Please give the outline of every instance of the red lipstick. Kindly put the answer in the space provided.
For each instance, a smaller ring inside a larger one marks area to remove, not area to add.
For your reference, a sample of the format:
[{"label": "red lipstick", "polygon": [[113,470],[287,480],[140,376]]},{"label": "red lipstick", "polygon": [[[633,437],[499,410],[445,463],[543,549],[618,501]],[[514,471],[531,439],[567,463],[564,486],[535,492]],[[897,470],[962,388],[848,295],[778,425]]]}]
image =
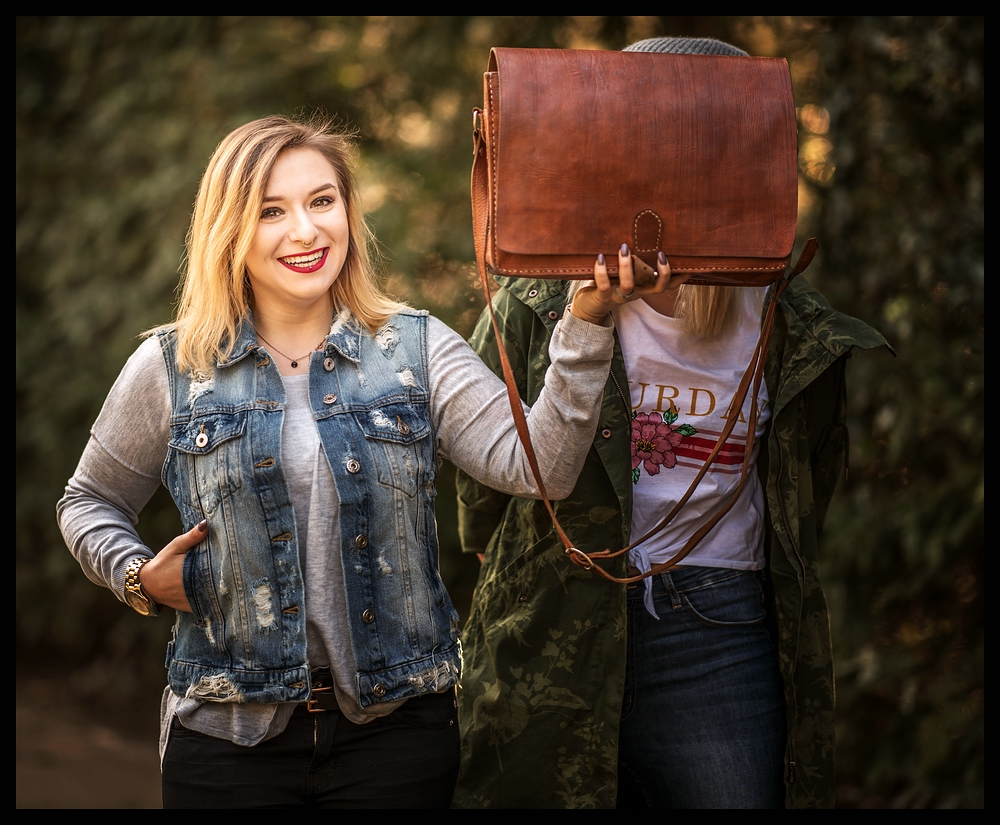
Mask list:
[{"label": "red lipstick", "polygon": [[321,268],[324,264],[329,252],[329,247],[320,249],[299,255],[287,256],[277,259],[287,268],[298,273],[311,273],[316,271]]}]

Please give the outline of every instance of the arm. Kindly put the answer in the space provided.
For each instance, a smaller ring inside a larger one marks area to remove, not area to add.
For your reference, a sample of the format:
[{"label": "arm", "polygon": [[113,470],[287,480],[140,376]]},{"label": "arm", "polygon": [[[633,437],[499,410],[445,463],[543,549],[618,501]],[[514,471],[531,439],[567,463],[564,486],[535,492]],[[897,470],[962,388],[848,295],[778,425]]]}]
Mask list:
[{"label": "arm", "polygon": [[[610,284],[602,257],[597,262],[594,281],[573,283],[571,293],[574,300],[549,339],[546,327],[530,308],[504,289],[493,298],[498,325],[522,399],[532,402],[528,423],[549,497],[563,498],[571,493],[592,441],[613,346],[612,330],[608,330],[599,370],[589,372],[579,359],[579,353],[564,351],[565,345],[576,346],[572,334],[581,332],[575,318],[605,323],[609,309],[632,298],[646,297],[677,288],[682,278],[672,277],[664,257],[655,274],[642,264],[637,278],[633,278],[631,258],[623,245],[619,258],[621,276],[617,290]],[[482,452],[470,456],[471,465],[451,457],[458,466],[459,530],[464,552],[483,553],[512,494],[539,497],[532,478],[528,490],[513,490],[504,484],[513,467],[500,465],[488,466]],[[506,439],[518,441],[508,403],[497,404],[495,399],[481,399],[481,417],[493,417],[483,430],[498,437],[489,443],[499,454],[509,449]],[[502,375],[496,339],[488,312],[482,315],[471,340],[474,350],[496,376]],[[567,414],[574,411],[586,414],[576,421]],[[507,398],[502,383],[497,391]],[[544,460],[555,461],[546,469]]]},{"label": "arm", "polygon": [[[546,373],[545,385],[529,412],[525,409],[528,430],[542,481],[550,498],[564,499],[574,487],[594,433],[614,346],[610,309],[627,301],[664,293],[672,284],[669,266],[663,254],[656,272],[644,266],[638,273],[633,273],[633,259],[624,243],[619,252],[619,274],[617,286],[611,282],[603,255],[597,256],[593,280],[575,285],[572,302],[555,327],[547,348],[551,363]],[[455,334],[449,342],[431,349],[431,403],[440,452],[460,469],[497,490],[513,495],[542,497],[511,414],[507,389]]]},{"label": "arm", "polygon": [[[160,484],[159,474],[168,449],[170,405],[165,368],[157,339],[149,339],[141,345],[126,364],[106,400],[76,469],[57,505],[57,519],[65,541],[89,579],[112,590],[124,602],[126,566],[135,558],[152,559],[155,554],[140,538],[135,528],[139,514]],[[144,589],[155,602],[186,609],[187,601],[177,602],[176,586],[180,584],[179,572],[171,593],[163,584],[150,584],[150,575],[180,553],[181,563],[184,552],[203,538],[203,531],[194,535],[184,534],[168,544],[155,566],[146,563],[139,576]]]},{"label": "arm", "polygon": [[[511,414],[506,387],[459,336],[436,321],[431,336],[431,402],[440,453],[459,468],[486,485],[510,495],[539,497],[539,493]],[[543,481],[550,498],[564,498],[572,490],[593,436],[613,348],[613,327],[583,322],[567,312],[556,326],[549,349],[552,360],[544,388],[530,410],[525,407],[529,431]]]}]

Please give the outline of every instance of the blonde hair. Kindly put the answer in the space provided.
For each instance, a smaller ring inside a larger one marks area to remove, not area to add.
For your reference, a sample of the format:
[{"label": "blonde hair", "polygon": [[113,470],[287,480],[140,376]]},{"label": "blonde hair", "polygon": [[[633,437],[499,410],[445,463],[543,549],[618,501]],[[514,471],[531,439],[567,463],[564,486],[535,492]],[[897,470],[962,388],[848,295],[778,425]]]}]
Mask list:
[{"label": "blonde hair", "polygon": [[246,261],[253,247],[267,182],[278,156],[292,148],[313,148],[322,154],[335,170],[346,208],[349,228],[349,244],[344,266],[330,289],[336,311],[348,310],[372,333],[403,307],[380,289],[374,269],[378,248],[362,211],[355,170],[355,134],[334,128],[330,119],[323,117],[300,121],[281,116],[268,116],[245,124],[228,134],[216,148],[202,177],[186,241],[185,268],[174,322],[157,329],[176,329],[178,369],[207,375],[217,362],[228,356],[234,346],[239,324],[251,309],[252,293],[246,273]]},{"label": "blonde hair", "polygon": [[745,318],[755,318],[758,322],[763,303],[763,290],[740,287],[684,284],[679,287],[673,315],[684,322],[686,332],[696,339],[713,339],[733,334]]}]

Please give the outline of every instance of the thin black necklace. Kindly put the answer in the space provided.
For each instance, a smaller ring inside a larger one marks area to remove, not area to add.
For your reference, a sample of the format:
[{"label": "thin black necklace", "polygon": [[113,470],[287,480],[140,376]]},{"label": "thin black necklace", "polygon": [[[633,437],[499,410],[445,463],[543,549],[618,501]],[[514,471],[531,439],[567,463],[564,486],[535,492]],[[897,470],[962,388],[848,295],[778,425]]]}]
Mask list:
[{"label": "thin black necklace", "polygon": [[297,368],[298,363],[301,359],[305,358],[320,347],[325,340],[325,336],[319,343],[317,346],[302,356],[296,358],[292,358],[279,350],[260,333],[257,330],[257,337],[276,352],[289,360],[292,368]]}]

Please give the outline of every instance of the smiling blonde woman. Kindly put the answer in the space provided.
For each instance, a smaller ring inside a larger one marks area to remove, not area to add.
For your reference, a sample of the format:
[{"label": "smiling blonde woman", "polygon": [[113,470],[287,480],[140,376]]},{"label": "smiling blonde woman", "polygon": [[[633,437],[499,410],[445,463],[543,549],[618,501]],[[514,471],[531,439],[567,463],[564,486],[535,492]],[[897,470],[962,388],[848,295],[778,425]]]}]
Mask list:
[{"label": "smiling blonde woman", "polygon": [[[220,142],[203,176],[187,241],[186,270],[176,319],[152,331],[126,363],[92,429],[92,436],[56,510],[64,538],[86,574],[143,615],[175,612],[162,705],[160,743],[165,807],[448,807],[459,763],[455,692],[462,666],[457,614],[439,576],[434,501],[438,463],[445,458],[484,483],[520,497],[538,494],[510,413],[506,389],[459,336],[434,317],[391,300],[376,285],[370,258],[371,237],[358,200],[352,137],[320,123],[269,116],[239,127]],[[623,259],[619,291],[614,290],[603,262],[554,329],[548,387],[533,404],[528,419],[550,495],[559,499],[572,489],[595,425],[614,346],[610,310],[630,298],[659,294],[673,286],[666,265],[647,283],[634,283],[630,259]],[[161,483],[176,503],[185,532],[159,550],[147,546],[135,530],[138,515]]]}]

